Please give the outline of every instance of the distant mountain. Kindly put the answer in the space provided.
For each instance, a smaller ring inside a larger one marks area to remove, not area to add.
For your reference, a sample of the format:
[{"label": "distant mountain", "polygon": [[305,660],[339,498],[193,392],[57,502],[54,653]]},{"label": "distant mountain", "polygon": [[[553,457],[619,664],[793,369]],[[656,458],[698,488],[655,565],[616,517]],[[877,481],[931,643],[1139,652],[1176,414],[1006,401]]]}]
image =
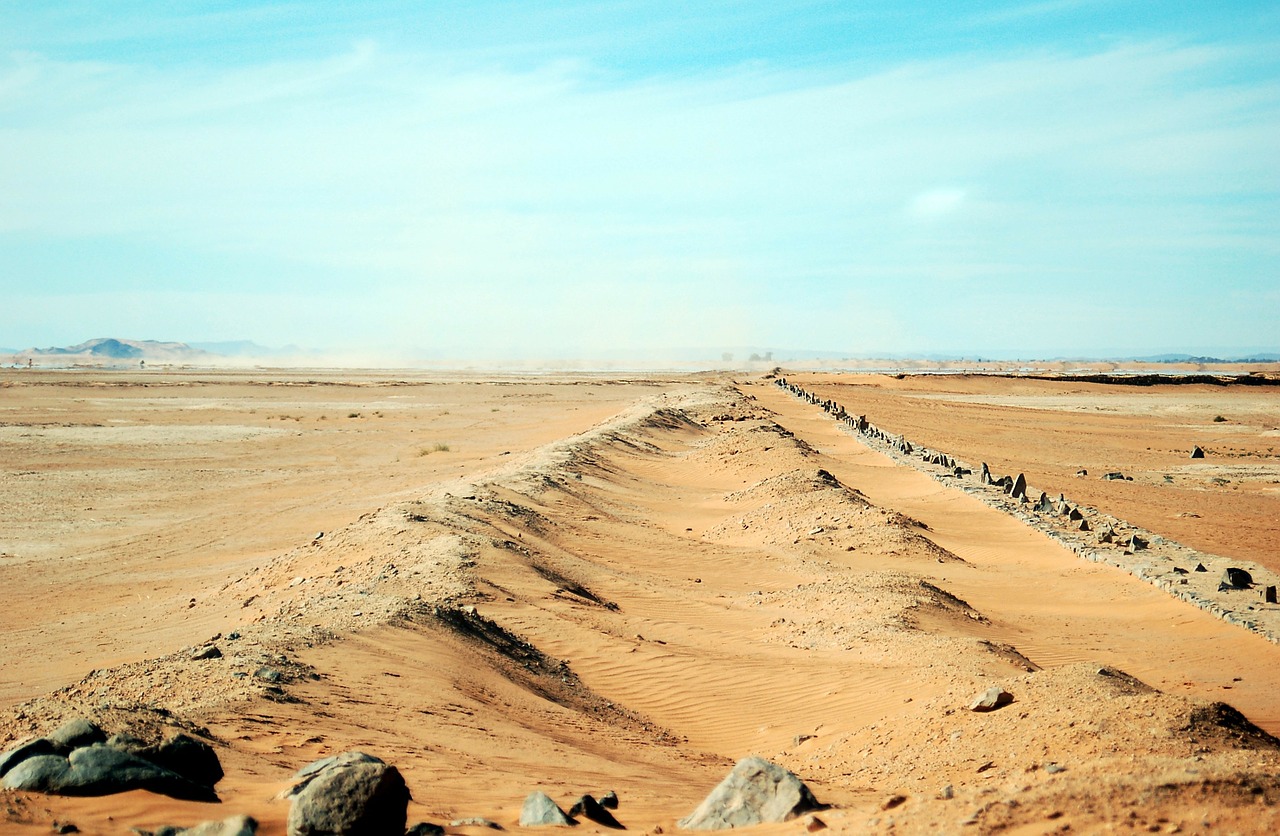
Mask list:
[{"label": "distant mountain", "polygon": [[122,362],[189,363],[210,363],[216,359],[215,355],[180,342],[142,341],[112,338],[97,338],[76,345],[64,347],[34,348],[10,353],[18,356],[34,358],[54,358],[69,363],[109,364]]}]

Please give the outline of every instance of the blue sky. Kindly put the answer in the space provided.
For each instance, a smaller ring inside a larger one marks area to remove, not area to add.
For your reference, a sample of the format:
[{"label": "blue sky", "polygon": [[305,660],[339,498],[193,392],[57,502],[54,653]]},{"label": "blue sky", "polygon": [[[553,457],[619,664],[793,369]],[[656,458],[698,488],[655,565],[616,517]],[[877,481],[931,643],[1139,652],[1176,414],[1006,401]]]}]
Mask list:
[{"label": "blue sky", "polygon": [[952,353],[1030,355],[1280,350],[1280,8],[1273,1],[1208,4],[1067,0],[991,3],[372,2],[344,4],[213,2],[0,3],[0,345],[17,348],[75,343],[96,336],[195,341],[247,339],[377,357],[586,357],[749,346],[882,354]]}]

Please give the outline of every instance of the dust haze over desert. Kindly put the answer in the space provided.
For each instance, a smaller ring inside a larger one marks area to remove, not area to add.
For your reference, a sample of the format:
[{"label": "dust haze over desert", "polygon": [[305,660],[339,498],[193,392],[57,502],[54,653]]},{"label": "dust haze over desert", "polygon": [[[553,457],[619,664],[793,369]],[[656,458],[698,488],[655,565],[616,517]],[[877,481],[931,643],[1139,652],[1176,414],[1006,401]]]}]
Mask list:
[{"label": "dust haze over desert", "polygon": [[78,1],[6,11],[0,56],[0,202],[0,833],[479,834],[494,831],[842,833],[1275,832],[1280,801],[1280,249],[1279,12],[1266,2],[1186,9],[1079,3],[895,4],[416,4],[385,0],[337,10],[244,2],[147,3],[119,9]]}]

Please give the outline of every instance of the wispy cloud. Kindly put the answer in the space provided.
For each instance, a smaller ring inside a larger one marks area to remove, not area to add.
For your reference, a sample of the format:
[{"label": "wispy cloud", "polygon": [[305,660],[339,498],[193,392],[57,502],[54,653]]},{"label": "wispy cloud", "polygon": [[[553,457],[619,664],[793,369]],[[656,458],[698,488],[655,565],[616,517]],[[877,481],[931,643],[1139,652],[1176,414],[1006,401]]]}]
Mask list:
[{"label": "wispy cloud", "polygon": [[[520,71],[403,51],[363,38],[324,58],[157,69],[143,63],[60,61],[27,53],[0,62],[0,153],[14,163],[0,172],[0,235],[46,253],[30,262],[51,274],[61,269],[60,243],[110,237],[174,253],[163,265],[127,259],[97,269],[85,288],[202,286],[201,306],[224,323],[247,296],[308,290],[321,308],[348,313],[347,328],[331,320],[324,339],[410,344],[427,330],[453,344],[497,322],[511,344],[666,344],[693,334],[710,343],[794,343],[812,339],[812,311],[831,323],[860,321],[858,311],[887,286],[921,298],[967,282],[993,294],[1047,277],[1136,306],[1157,282],[1177,282],[1187,293],[1248,274],[1275,274],[1280,184],[1280,88],[1274,79],[1240,80],[1234,70],[1248,53],[1154,41],[1081,54],[1051,52],[910,62],[879,72],[783,70],[764,65],[606,82],[591,64],[567,59]],[[905,310],[881,305],[858,336],[834,334],[822,348],[893,343]],[[955,298],[945,322],[957,340],[979,337],[967,300]],[[316,343],[315,311],[305,327],[282,317],[274,326],[281,342]],[[1029,335],[1047,340],[1071,337],[1066,325]],[[915,336],[928,338],[930,313]],[[797,289],[778,297],[778,282]]]}]

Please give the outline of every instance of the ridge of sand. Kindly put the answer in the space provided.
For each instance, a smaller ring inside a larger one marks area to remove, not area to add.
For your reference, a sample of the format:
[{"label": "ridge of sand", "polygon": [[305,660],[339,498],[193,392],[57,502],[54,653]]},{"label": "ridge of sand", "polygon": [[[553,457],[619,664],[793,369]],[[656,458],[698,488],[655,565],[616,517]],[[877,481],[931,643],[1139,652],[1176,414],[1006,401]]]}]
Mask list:
[{"label": "ridge of sand", "polygon": [[[1269,829],[1280,792],[1276,742],[1215,701],[1224,696],[1269,732],[1280,730],[1273,696],[1280,679],[1278,648],[1104,566],[1084,563],[1060,545],[980,502],[869,450],[770,385],[690,381],[633,401],[610,419],[461,477],[450,473],[306,544],[246,566],[198,607],[233,601],[242,614],[235,633],[217,637],[223,659],[194,661],[188,649],[107,669],[3,713],[0,734],[7,740],[47,729],[71,713],[89,713],[114,730],[181,726],[210,733],[227,768],[220,809],[135,793],[104,799],[67,799],[8,794],[9,829],[45,833],[52,818],[103,834],[249,812],[269,835],[283,833],[287,806],[271,799],[293,769],[321,755],[361,747],[399,766],[414,794],[409,821],[483,815],[513,829],[523,794],[538,787],[559,798],[616,788],[628,829],[669,832],[741,755],[758,753],[797,771],[833,809],[821,815],[834,830],[905,832],[1093,830],[1117,822],[1143,827]],[[971,696],[994,683],[1012,692],[1015,702],[988,716],[964,710]],[[802,822],[764,827],[763,833],[800,833]]]},{"label": "ridge of sand", "polygon": [[[1247,629],[1280,644],[1280,606],[1265,603],[1260,593],[1269,587],[1273,593],[1280,584],[1280,573],[1251,560],[1225,557],[1200,551],[1087,505],[1076,503],[1061,493],[1050,499],[1056,509],[1040,512],[1035,497],[1048,494],[1029,484],[1023,497],[1017,500],[1000,484],[982,484],[978,474],[987,465],[962,460],[945,451],[911,444],[907,438],[868,423],[863,431],[842,422],[840,428],[898,463],[928,473],[934,479],[972,495],[1058,541],[1084,559],[1121,569],[1231,624]],[[1253,581],[1248,589],[1233,588],[1224,584],[1227,568],[1246,570]],[[1145,545],[1139,550],[1125,547],[1136,534]],[[1057,508],[1071,508],[1078,516],[1069,517]],[[940,455],[953,464],[941,464],[934,460]],[[845,408],[838,404],[831,408],[841,411]],[[1087,526],[1082,530],[1078,518]]]}]

